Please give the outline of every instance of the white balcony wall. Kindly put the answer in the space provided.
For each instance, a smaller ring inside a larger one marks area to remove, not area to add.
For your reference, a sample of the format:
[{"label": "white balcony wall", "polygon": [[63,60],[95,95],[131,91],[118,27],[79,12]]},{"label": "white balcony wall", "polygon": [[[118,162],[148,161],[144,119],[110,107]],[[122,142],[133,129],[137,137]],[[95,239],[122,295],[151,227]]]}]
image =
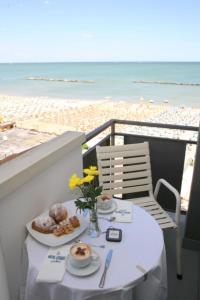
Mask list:
[{"label": "white balcony wall", "polygon": [[82,171],[82,160],[81,145],[85,139],[84,134],[76,132],[68,132],[60,136],[25,153],[11,161],[4,164],[0,167],[0,237],[4,256],[10,295],[10,300],[17,300],[20,296],[20,286],[22,279],[22,253],[24,241],[27,235],[27,232],[25,227],[26,223],[49,208],[51,204],[58,202],[63,202],[75,198],[74,194],[68,187],[68,181],[71,174],[75,172],[81,175]]}]

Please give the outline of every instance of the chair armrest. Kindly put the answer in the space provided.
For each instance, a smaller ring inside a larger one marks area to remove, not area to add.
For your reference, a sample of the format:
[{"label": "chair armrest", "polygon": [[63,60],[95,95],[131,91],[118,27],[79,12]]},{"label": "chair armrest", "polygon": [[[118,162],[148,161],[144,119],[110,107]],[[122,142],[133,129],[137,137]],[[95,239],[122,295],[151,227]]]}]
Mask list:
[{"label": "chair armrest", "polygon": [[176,199],[176,208],[175,221],[177,225],[179,224],[180,220],[181,201],[181,198],[179,192],[169,183],[164,179],[159,179],[156,184],[156,186],[154,192],[154,196],[157,201],[157,199],[158,193],[160,189],[161,184],[162,184],[171,191],[174,195]]}]

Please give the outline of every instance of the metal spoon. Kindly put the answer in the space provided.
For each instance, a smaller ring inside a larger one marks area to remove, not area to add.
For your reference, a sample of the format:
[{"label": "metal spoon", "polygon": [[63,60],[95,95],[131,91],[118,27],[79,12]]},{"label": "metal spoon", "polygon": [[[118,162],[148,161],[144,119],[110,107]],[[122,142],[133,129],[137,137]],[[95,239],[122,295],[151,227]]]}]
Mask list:
[{"label": "metal spoon", "polygon": [[107,246],[103,245],[98,245],[85,242],[78,239],[79,240],[75,240],[75,243],[86,243],[93,247],[103,248],[103,249]]}]

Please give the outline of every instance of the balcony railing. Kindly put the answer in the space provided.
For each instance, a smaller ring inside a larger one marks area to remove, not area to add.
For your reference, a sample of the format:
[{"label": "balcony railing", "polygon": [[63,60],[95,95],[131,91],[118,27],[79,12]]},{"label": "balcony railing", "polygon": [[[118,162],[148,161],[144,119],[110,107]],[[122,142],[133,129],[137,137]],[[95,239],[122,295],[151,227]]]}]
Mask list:
[{"label": "balcony railing", "polygon": [[[101,136],[94,146],[90,147],[88,151],[83,154],[83,162],[85,167],[92,164],[97,165],[96,154],[96,145],[115,145],[117,137],[122,137],[122,144],[139,143],[137,142],[149,141],[150,146],[153,186],[154,186],[159,178],[164,178],[167,180],[180,192],[182,183],[183,174],[186,152],[186,148],[188,144],[197,144],[197,138],[193,139],[183,138],[183,139],[171,137],[165,131],[173,131],[175,130],[184,133],[189,132],[193,132],[197,134],[199,127],[155,123],[112,119],[110,120],[86,135],[86,142],[89,142],[101,134],[106,133],[104,137]],[[163,188],[159,194],[158,200],[163,207],[168,210],[174,211],[175,207],[175,201],[169,192]],[[127,133],[118,129],[116,130],[117,125],[124,125],[131,126],[132,130]],[[151,128],[151,134],[137,133],[138,127],[141,128]],[[158,136],[155,134],[157,129],[162,132],[162,136]]]}]

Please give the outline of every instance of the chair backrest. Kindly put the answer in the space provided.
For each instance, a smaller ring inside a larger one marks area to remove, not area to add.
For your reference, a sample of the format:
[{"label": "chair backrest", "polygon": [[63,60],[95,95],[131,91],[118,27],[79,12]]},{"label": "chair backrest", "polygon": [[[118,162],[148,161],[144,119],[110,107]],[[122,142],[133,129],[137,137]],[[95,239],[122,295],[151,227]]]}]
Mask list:
[{"label": "chair backrest", "polygon": [[149,149],[149,145],[148,142],[116,146],[96,146],[98,168],[99,170],[99,184],[103,187],[103,191],[111,195],[127,194],[143,192],[152,192],[152,182],[150,160]]}]

